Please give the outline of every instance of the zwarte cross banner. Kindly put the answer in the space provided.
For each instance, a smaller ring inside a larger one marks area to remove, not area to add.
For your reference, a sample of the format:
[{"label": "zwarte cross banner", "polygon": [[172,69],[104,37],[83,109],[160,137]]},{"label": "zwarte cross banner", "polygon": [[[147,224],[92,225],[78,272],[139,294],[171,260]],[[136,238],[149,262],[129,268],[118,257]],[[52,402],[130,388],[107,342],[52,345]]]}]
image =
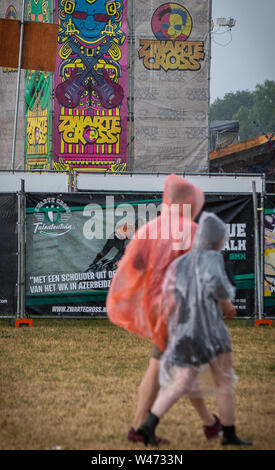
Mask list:
[{"label": "zwarte cross banner", "polygon": [[134,74],[135,154],[134,169],[150,171],[172,171],[205,172],[208,168],[208,118],[209,96],[209,52],[210,0],[179,0],[175,2],[167,2],[163,0],[139,0],[134,2],[135,65]]},{"label": "zwarte cross banner", "polygon": [[[58,316],[83,316],[87,317],[106,316],[105,299],[118,263],[136,228],[159,214],[162,195],[154,193],[148,194],[134,192],[117,194],[100,193],[42,194],[27,194],[27,230],[26,307],[27,313]],[[235,304],[237,308],[239,316],[251,316],[254,312],[254,259],[253,208],[251,196],[227,195],[223,196],[207,195],[204,209],[215,213],[229,225],[230,238],[226,243],[223,251],[228,271],[237,289]]]},{"label": "zwarte cross banner", "polygon": [[55,21],[60,27],[59,41],[54,82],[54,170],[75,169],[80,171],[113,172],[126,170],[127,160],[127,25],[126,21],[127,7],[127,0],[116,1],[112,0],[55,0]]}]

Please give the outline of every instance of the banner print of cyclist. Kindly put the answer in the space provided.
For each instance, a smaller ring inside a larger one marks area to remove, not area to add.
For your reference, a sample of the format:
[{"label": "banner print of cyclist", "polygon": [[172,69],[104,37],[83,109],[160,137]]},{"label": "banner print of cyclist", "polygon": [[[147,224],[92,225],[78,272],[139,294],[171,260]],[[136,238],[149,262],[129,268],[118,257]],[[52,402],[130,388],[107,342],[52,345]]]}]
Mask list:
[{"label": "banner print of cyclist", "polygon": [[191,33],[192,27],[192,19],[190,14],[187,9],[177,3],[173,3],[169,2],[160,6],[154,13],[151,21],[152,30],[158,40],[178,40],[183,41],[187,40]]},{"label": "banner print of cyclist", "polygon": [[116,270],[118,262],[123,255],[126,247],[130,240],[133,236],[135,232],[145,222],[139,217],[135,222],[135,226],[132,222],[126,222],[117,226],[115,231],[112,236],[108,238],[105,244],[101,250],[96,256],[86,271],[86,272],[102,270],[103,269]]}]

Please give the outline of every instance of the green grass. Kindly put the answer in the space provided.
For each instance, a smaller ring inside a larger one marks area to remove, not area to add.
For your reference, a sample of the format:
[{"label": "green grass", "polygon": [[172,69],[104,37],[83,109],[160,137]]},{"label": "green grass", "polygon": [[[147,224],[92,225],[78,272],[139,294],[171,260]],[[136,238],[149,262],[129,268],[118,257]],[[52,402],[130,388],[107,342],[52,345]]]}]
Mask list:
[{"label": "green grass", "polygon": [[[34,319],[34,327],[14,328],[9,325],[9,320],[0,319],[0,449],[45,449],[59,446],[63,449],[144,449],[143,445],[128,442],[126,436],[135,412],[137,390],[141,379],[147,367],[151,349],[151,342],[140,338],[114,326],[108,320]],[[236,425],[240,435],[253,440],[252,449],[274,449],[275,426],[274,375],[275,366],[274,355],[275,329],[268,327],[246,327],[244,320],[227,322],[234,348],[234,366],[239,378],[236,389]],[[171,444],[164,449],[221,449],[219,440],[205,441],[200,420],[187,399],[182,399],[167,413],[159,425],[158,433],[171,439]],[[213,412],[218,413],[214,397],[205,399]]]}]

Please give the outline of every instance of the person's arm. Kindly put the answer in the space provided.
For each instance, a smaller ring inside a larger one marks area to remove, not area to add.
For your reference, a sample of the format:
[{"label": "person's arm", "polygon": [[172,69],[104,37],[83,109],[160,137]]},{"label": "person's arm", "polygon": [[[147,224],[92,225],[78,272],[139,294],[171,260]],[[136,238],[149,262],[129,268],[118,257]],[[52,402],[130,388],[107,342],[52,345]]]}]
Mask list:
[{"label": "person's arm", "polygon": [[229,280],[227,274],[225,270],[224,261],[222,254],[217,252],[209,258],[209,264],[209,268],[208,266],[212,286],[211,287],[213,297],[218,301],[224,301],[228,300],[229,301],[234,299],[235,293],[235,289]]},{"label": "person's arm", "polygon": [[235,307],[232,302],[228,299],[224,300],[220,300],[220,305],[224,315],[224,319],[231,319],[236,316],[237,312]]}]

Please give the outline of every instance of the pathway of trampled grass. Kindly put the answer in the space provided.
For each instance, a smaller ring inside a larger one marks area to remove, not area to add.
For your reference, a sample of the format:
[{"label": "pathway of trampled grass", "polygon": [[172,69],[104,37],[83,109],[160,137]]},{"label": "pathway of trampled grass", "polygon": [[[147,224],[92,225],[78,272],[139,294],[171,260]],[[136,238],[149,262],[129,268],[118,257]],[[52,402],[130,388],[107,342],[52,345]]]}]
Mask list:
[{"label": "pathway of trampled grass", "polygon": [[[137,388],[146,369],[151,349],[151,341],[142,339],[110,324],[108,320],[48,320],[36,319],[33,328],[11,328],[7,320],[0,320],[0,367],[1,371],[0,402],[0,449],[49,449],[59,446],[63,449],[145,449],[142,444],[137,445],[128,442],[126,435],[135,410]],[[252,439],[254,444],[250,449],[275,449],[275,377],[275,357],[274,350],[275,328],[264,327],[244,327],[244,323],[236,322],[229,325],[235,352],[235,369],[239,379],[236,389],[236,422],[238,433],[243,437]],[[221,449],[219,440],[209,442],[205,440],[200,421],[187,400],[182,399],[167,414],[158,426],[158,434],[171,439],[171,445],[162,449]],[[218,412],[214,398],[208,398],[207,402],[213,412]]]}]

